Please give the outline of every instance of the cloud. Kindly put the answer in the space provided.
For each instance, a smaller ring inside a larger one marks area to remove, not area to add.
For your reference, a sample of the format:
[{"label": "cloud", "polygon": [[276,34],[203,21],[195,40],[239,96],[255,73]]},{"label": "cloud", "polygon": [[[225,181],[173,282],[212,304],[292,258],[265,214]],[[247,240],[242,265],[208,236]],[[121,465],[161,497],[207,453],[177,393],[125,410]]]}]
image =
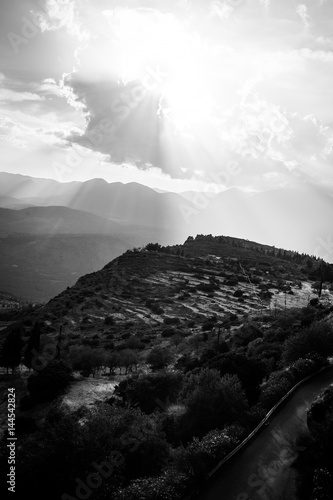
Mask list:
[{"label": "cloud", "polygon": [[292,52],[296,55],[298,56],[302,59],[308,60],[319,61],[324,63],[328,63],[333,62],[333,51],[313,50],[309,48],[301,48],[303,49],[298,49]]},{"label": "cloud", "polygon": [[305,30],[308,30],[309,29],[311,25],[310,21],[310,17],[308,13],[307,6],[304,4],[298,4],[296,9],[296,13],[298,14],[302,21],[304,26]]},{"label": "cloud", "polygon": [[28,92],[17,92],[13,90],[4,88],[0,88],[0,102],[11,102],[34,101],[42,101],[44,98],[36,94]]},{"label": "cloud", "polygon": [[[131,165],[138,173],[158,171],[171,179],[198,179],[208,182],[212,173],[233,161],[242,164],[243,172],[237,179],[238,185],[266,185],[290,179],[296,171],[308,176],[313,174],[313,163],[317,158],[319,175],[324,172],[332,153],[332,131],[325,123],[332,123],[332,104],[328,74],[333,58],[333,47],[325,19],[327,6],[307,7],[304,2],[291,6],[289,1],[245,0],[184,1],[118,0],[94,2],[90,0],[46,0],[45,9],[37,15],[45,38],[58,36],[77,44],[75,53],[76,63],[72,71],[67,68],[59,82],[46,73],[42,81],[19,82],[0,74],[0,95],[2,112],[28,128],[25,132],[41,142],[59,149],[86,148],[111,168]],[[23,141],[23,129],[15,136]]]},{"label": "cloud", "polygon": [[75,36],[81,41],[89,38],[89,34],[88,30],[82,28],[78,15],[78,10],[80,6],[80,2],[73,0],[63,0],[59,1],[51,0],[45,0],[43,4],[43,11],[33,11],[33,14],[38,21],[42,32],[51,31],[56,31],[63,28],[71,35]]},{"label": "cloud", "polygon": [[208,18],[211,18],[215,16],[220,19],[228,19],[234,10],[232,6],[228,3],[217,0],[213,0],[215,1],[212,1],[209,7],[209,11]]},{"label": "cloud", "polygon": [[23,139],[26,134],[29,130],[18,122],[16,122],[7,117],[3,115],[0,115],[0,141],[5,142],[10,145],[20,148],[25,148],[27,144],[27,141]]}]

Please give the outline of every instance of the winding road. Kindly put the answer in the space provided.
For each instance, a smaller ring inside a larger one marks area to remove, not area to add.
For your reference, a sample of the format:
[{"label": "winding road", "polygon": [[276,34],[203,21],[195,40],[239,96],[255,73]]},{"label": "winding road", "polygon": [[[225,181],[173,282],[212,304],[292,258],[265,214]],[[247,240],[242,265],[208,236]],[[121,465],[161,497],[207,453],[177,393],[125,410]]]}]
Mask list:
[{"label": "winding road", "polygon": [[298,387],[273,415],[268,422],[248,444],[217,471],[199,494],[195,496],[195,500],[298,500],[295,490],[295,473],[291,465],[299,454],[303,452],[305,448],[297,447],[296,438],[301,432],[306,430],[306,415],[308,407],[321,390],[333,383],[333,366]]}]

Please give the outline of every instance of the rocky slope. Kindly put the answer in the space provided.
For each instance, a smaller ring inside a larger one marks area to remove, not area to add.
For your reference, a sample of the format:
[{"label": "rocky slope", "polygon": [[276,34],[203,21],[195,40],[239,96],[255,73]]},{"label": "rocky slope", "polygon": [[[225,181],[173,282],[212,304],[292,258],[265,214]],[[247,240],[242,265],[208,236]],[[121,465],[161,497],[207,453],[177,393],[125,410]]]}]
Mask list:
[{"label": "rocky slope", "polygon": [[[74,286],[65,290],[38,311],[38,319],[46,323],[45,333],[51,337],[57,335],[60,325],[64,326],[65,338],[69,345],[81,344],[106,348],[117,347],[127,343],[129,347],[144,346],[179,335],[181,339],[197,333],[216,331],[217,325],[233,330],[237,329],[248,319],[262,320],[275,314],[278,309],[306,306],[315,295],[312,287],[318,267],[318,261],[307,256],[298,256],[299,264],[287,254],[282,258],[274,254],[281,255],[281,251],[241,240],[197,236],[196,240],[190,237],[183,246],[159,248],[159,251],[145,250],[128,251],[115,259],[99,271],[80,278]],[[328,304],[332,302],[332,292],[325,290],[322,297]],[[312,262],[304,267],[305,259]]]}]

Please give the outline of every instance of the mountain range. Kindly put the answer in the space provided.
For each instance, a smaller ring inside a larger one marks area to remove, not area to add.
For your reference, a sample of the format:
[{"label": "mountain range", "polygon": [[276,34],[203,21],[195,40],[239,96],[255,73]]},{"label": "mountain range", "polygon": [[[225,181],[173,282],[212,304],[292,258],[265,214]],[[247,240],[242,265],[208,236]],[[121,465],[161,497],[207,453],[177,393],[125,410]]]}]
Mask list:
[{"label": "mountain range", "polygon": [[84,182],[61,183],[50,179],[40,179],[18,174],[0,173],[0,253],[1,289],[31,300],[47,300],[67,286],[72,285],[77,277],[99,269],[126,250],[152,242],[157,242],[163,245],[171,245],[185,241],[189,235],[203,234],[228,235],[319,256],[333,263],[330,216],[333,212],[333,198],[326,190],[305,183],[263,192],[246,192],[236,188],[231,188],[216,194],[191,192],[177,193],[163,192],[135,183],[108,183],[102,179],[94,179]]}]

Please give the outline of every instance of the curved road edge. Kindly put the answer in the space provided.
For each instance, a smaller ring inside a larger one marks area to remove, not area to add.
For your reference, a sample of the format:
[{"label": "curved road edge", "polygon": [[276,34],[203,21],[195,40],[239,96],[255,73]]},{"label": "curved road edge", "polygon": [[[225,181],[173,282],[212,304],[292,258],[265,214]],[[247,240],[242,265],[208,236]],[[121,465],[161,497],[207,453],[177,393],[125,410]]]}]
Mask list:
[{"label": "curved road edge", "polygon": [[293,386],[269,411],[263,419],[249,435],[233,450],[216,465],[209,473],[204,485],[200,487],[200,490],[195,491],[183,500],[194,500],[199,495],[203,493],[205,488],[208,484],[217,474],[224,465],[235,455],[244,449],[247,444],[256,436],[268,420],[293,393],[303,384],[310,380],[315,378],[325,371],[333,370],[333,366],[331,363],[330,365],[322,368],[318,371],[306,377]]}]

